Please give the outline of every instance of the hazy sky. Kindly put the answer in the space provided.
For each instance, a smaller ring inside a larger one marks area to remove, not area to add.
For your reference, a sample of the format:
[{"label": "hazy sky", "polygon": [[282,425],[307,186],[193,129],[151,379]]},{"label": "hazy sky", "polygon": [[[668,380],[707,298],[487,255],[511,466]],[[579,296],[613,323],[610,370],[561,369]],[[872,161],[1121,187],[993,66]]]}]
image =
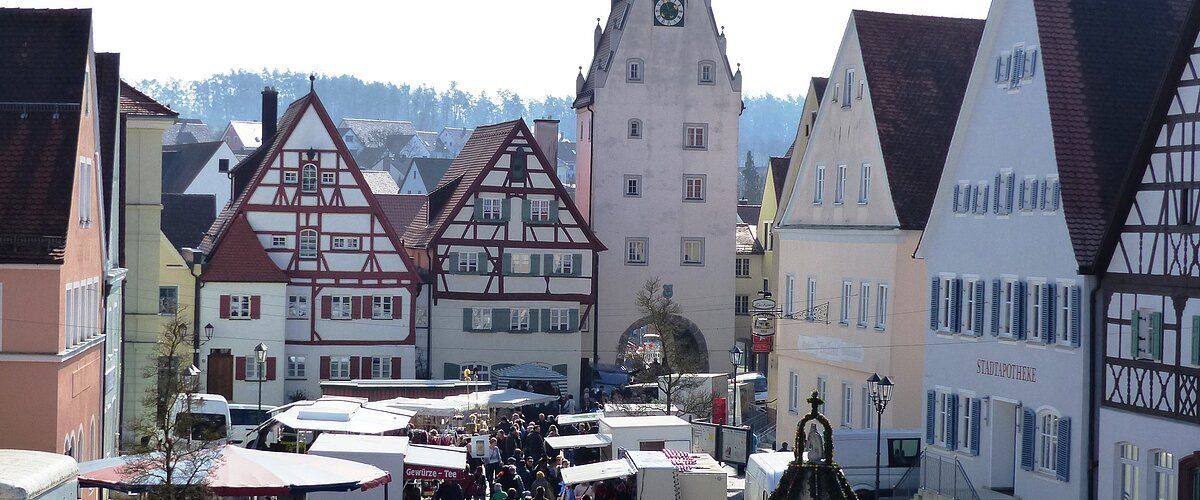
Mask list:
[{"label": "hazy sky", "polygon": [[[524,95],[572,95],[578,67],[590,64],[596,17],[607,17],[610,0],[325,0],[206,0],[191,2],[172,0],[0,0],[0,6],[35,7],[93,7],[96,50],[122,53],[122,76],[127,79],[162,78],[194,79],[232,69],[276,68],[330,74],[350,74],[366,80],[432,85],[442,89],[454,80],[467,91],[509,89]],[[832,2],[808,0],[711,0],[718,25],[725,25],[731,64],[741,63],[746,94],[804,94],[809,76],[827,75],[851,9],[977,18],[986,17],[989,0],[853,0]]]}]

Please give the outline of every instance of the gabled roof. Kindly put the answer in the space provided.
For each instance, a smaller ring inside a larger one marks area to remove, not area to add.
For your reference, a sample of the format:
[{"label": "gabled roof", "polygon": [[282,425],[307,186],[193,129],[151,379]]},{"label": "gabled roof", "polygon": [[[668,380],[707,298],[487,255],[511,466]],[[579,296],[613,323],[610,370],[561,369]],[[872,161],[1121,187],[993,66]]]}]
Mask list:
[{"label": "gabled roof", "polygon": [[777,206],[783,196],[783,191],[787,176],[790,164],[790,157],[770,157],[770,165],[771,177],[769,180],[773,184],[775,200]]},{"label": "gabled roof", "polygon": [[244,214],[238,213],[233,219],[227,232],[221,237],[219,251],[213,252],[203,271],[202,280],[210,282],[243,282],[266,283],[285,283],[289,281],[288,277],[270,258],[255,234]]},{"label": "gabled roof", "polygon": [[438,185],[454,161],[453,159],[430,158],[414,158],[412,161],[412,167],[417,169],[426,184],[434,186]]},{"label": "gabled roof", "polygon": [[436,149],[439,134],[437,132],[423,131],[417,131],[415,135],[423,142],[428,150],[433,151]]},{"label": "gabled roof", "polygon": [[259,148],[265,139],[263,136],[262,123],[258,121],[242,121],[234,120],[229,122],[226,130],[232,130],[242,143],[243,147],[247,149]]},{"label": "gabled roof", "polygon": [[756,226],[759,221],[761,210],[761,205],[737,205],[737,213],[739,222]]},{"label": "gabled roof", "polygon": [[[825,89],[827,85],[828,78],[823,77],[812,77],[810,80],[810,89],[813,94],[814,103],[818,109],[823,98]],[[789,158],[793,157],[796,144],[794,139],[783,157]],[[802,115],[798,126],[802,124],[807,117]],[[803,104],[802,109],[807,108],[810,103],[806,101]],[[807,93],[805,99],[808,100]]]},{"label": "gabled roof", "polygon": [[984,20],[893,14],[855,10],[852,15],[857,30],[868,87],[892,198],[901,229],[923,229],[928,219],[984,26]]},{"label": "gabled roof", "polygon": [[91,9],[9,9],[0,10],[0,76],[0,102],[49,103],[81,103],[83,95],[84,66],[87,62],[91,28]]},{"label": "gabled roof", "polygon": [[[445,153],[455,157],[473,132],[473,129],[461,128],[447,127],[442,130],[438,137],[437,151],[441,153]],[[451,142],[456,147],[452,147],[441,139],[443,135],[454,138]]]},{"label": "gabled roof", "polygon": [[193,194],[163,193],[160,229],[176,249],[182,253],[182,248],[194,248],[199,246],[205,233],[214,221],[216,216],[215,195],[211,194]]},{"label": "gabled roof", "polygon": [[396,182],[391,176],[389,172],[383,171],[362,170],[361,172],[368,186],[372,192],[377,195],[384,194],[395,194],[399,192],[399,187]]},{"label": "gabled roof", "polygon": [[170,118],[177,117],[178,113],[174,111],[122,80],[120,87],[120,99],[121,113],[129,115]]},{"label": "gabled roof", "polygon": [[407,121],[348,118],[344,118],[337,127],[351,129],[355,134],[360,142],[366,147],[382,147],[391,135],[401,134],[406,135],[415,135],[417,131],[411,122]]},{"label": "gabled roof", "polygon": [[[1196,33],[1183,30],[1192,3],[1188,0],[1151,0],[1136,2],[1078,0],[1034,0],[1049,107],[1065,219],[1081,272],[1095,272],[1102,242],[1119,205],[1120,185],[1136,162],[1142,135],[1152,117],[1160,88],[1173,83],[1170,70],[1178,45],[1187,43],[1189,52]],[[1148,140],[1158,137],[1155,129]]]},{"label": "gabled roof", "polygon": [[735,253],[738,255],[760,255],[764,253],[764,248],[755,236],[750,224],[746,223],[738,223],[736,226],[736,242]]},{"label": "gabled roof", "polygon": [[829,79],[826,77],[812,77],[810,84],[814,91],[816,99],[819,101],[823,100],[826,87]]},{"label": "gabled roof", "polygon": [[362,166],[371,167],[378,163],[389,153],[387,148],[382,146],[377,147],[365,147],[360,150],[355,158],[356,162],[357,163]]},{"label": "gabled roof", "polygon": [[[113,222],[120,224],[124,217],[111,214],[114,187],[113,176],[119,156],[117,145],[116,132],[119,122],[119,107],[121,82],[119,76],[120,54],[114,53],[95,53],[96,64],[95,81],[97,86],[98,116],[100,126],[98,150],[101,157],[101,187],[103,195],[103,210],[105,214],[105,234],[109,233]],[[121,255],[124,244],[124,238],[118,238],[118,248],[107,250],[118,253],[118,262],[123,262]],[[123,198],[124,182],[122,182],[116,195],[119,199],[119,206],[123,206]]]},{"label": "gabled roof", "polygon": [[210,142],[212,139],[212,133],[208,126],[199,119],[189,118],[180,118],[163,133],[163,145],[187,144],[203,142]]},{"label": "gabled roof", "polygon": [[220,141],[202,143],[162,146],[162,193],[183,193],[191,184],[224,143]]},{"label": "gabled roof", "polygon": [[377,193],[376,196],[388,222],[398,235],[404,235],[408,227],[416,217],[427,200],[425,195],[411,194],[381,194]]}]

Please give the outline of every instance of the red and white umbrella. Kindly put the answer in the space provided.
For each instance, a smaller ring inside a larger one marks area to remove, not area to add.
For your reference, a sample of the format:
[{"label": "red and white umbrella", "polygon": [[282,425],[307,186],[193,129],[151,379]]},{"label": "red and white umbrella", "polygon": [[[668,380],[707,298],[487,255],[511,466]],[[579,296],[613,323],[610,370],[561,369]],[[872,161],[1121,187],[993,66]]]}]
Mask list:
[{"label": "red and white umbrella", "polygon": [[[216,457],[190,482],[197,483],[204,482],[205,486],[219,496],[282,496],[321,491],[341,491],[364,490],[387,484],[392,479],[389,473],[374,466],[346,460],[312,455],[262,451],[229,446],[223,446],[212,450]],[[165,475],[161,469],[131,466],[154,458],[148,455],[131,455],[81,463],[78,481],[81,487],[97,487],[133,493],[151,490],[163,483]],[[176,484],[187,485],[186,480],[173,479]]]}]

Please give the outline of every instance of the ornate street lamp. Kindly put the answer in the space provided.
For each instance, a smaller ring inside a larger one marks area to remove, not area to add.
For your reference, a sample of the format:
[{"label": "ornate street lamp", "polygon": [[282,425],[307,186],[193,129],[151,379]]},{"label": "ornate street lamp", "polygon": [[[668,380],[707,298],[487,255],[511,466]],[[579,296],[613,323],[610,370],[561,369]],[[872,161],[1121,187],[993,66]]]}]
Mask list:
[{"label": "ornate street lamp", "polygon": [[876,411],[877,415],[876,427],[877,431],[875,475],[875,495],[878,497],[880,486],[880,480],[881,458],[880,454],[881,440],[881,423],[882,415],[891,399],[894,385],[890,378],[886,376],[881,379],[877,373],[873,373],[867,380],[870,400]]},{"label": "ornate street lamp", "polygon": [[260,342],[254,349],[256,362],[257,362],[258,386],[258,411],[261,415],[262,387],[262,383],[265,378],[265,365],[267,357],[267,351],[268,349],[265,343]]},{"label": "ornate street lamp", "polygon": [[736,417],[740,415],[740,408],[738,405],[738,391],[737,382],[738,368],[743,365],[745,353],[736,343],[729,351],[730,361],[734,369],[733,385],[734,405],[734,415],[731,419],[731,424],[737,425],[737,421]]}]

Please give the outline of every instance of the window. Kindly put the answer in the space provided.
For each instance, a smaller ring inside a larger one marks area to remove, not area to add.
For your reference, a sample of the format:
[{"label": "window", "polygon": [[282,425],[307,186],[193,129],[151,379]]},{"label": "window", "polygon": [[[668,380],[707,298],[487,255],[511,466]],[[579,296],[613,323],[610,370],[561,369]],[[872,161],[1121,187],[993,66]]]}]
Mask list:
[{"label": "window", "polygon": [[1030,305],[1030,321],[1032,325],[1032,335],[1029,335],[1029,339],[1033,340],[1044,341],[1048,338],[1048,325],[1046,320],[1050,318],[1049,313],[1046,309],[1049,304],[1049,287],[1044,283],[1030,283],[1032,290],[1032,299]]},{"label": "window", "polygon": [[714,72],[715,64],[710,61],[703,61],[699,63],[698,72],[698,83],[702,85],[711,85],[715,83],[715,76]]},{"label": "window", "polygon": [[977,324],[977,320],[981,318],[974,313],[982,306],[978,301],[978,297],[982,297],[982,292],[979,288],[984,285],[979,279],[971,279],[964,281],[963,294],[960,300],[965,306],[962,316],[962,332],[969,335],[978,335],[982,333],[982,325]]},{"label": "window", "polygon": [[748,295],[735,295],[735,315],[749,315],[749,304],[750,300]]},{"label": "window", "polygon": [[788,408],[790,413],[794,414],[798,413],[799,395],[800,388],[799,385],[799,374],[793,371],[789,372],[788,403]]},{"label": "window", "polygon": [[642,124],[641,120],[635,119],[631,119],[628,123],[628,138],[633,139],[641,139],[643,134]]},{"label": "window", "polygon": [[[1152,451],[1152,468],[1154,476],[1152,498],[1156,500],[1172,500],[1176,498],[1175,475],[1174,466],[1175,462],[1173,454],[1165,451],[1157,450],[1159,451]],[[1193,488],[1197,487],[1193,484]]]},{"label": "window", "polygon": [[[283,182],[286,184],[296,184],[298,181],[298,172],[293,170],[284,171],[283,178]],[[221,172],[227,171],[227,164],[226,166],[226,170]],[[221,161],[226,161],[225,159]]]},{"label": "window", "polygon": [[1139,447],[1129,443],[1118,443],[1118,458],[1117,469],[1119,499],[1128,500],[1140,500],[1140,480]]},{"label": "window", "polygon": [[1002,302],[1000,306],[1001,316],[999,323],[1000,333],[1003,336],[1012,337],[1016,335],[1017,331],[1016,323],[1019,288],[1019,284],[1013,280],[1009,279],[1002,282],[1001,298]]},{"label": "window", "polygon": [[627,82],[632,83],[639,83],[643,82],[643,62],[639,59],[631,59],[627,61]]},{"label": "window", "polygon": [[871,163],[863,163],[860,168],[860,176],[859,195],[858,204],[867,204],[869,200],[871,171]]},{"label": "window", "polygon": [[300,232],[299,243],[299,258],[316,258],[318,251],[318,234],[316,230],[309,229],[305,229]]},{"label": "window", "polygon": [[[1061,202],[1061,190],[1059,178],[1055,177],[1049,177],[1045,180],[1044,185],[1041,202],[1041,210],[1048,212],[1053,212],[1059,209]],[[1183,194],[1189,194],[1191,190],[1184,190]],[[1185,203],[1180,206],[1190,206],[1190,204]]]},{"label": "window", "polygon": [[331,318],[335,320],[347,320],[352,319],[352,300],[350,296],[332,296],[331,301]]},{"label": "window", "polygon": [[858,83],[858,91],[857,89],[856,100],[860,100],[864,97],[865,93],[866,82],[865,79],[860,79]]},{"label": "window", "polygon": [[763,222],[763,233],[761,233],[765,235],[765,251],[773,251],[774,235],[772,231],[772,222]]},{"label": "window", "polygon": [[265,380],[265,367],[253,356],[249,356],[245,358],[246,364],[245,362],[246,367],[245,380],[252,381]]},{"label": "window", "polygon": [[954,300],[954,292],[953,288],[956,281],[953,277],[940,277],[939,295],[938,299],[939,303],[938,314],[938,330],[944,332],[954,332],[953,317],[951,309]]},{"label": "window", "polygon": [[796,310],[795,281],[795,274],[789,274],[786,276],[785,293],[785,317],[794,318]]},{"label": "window", "polygon": [[816,305],[816,285],[817,287],[816,279],[810,277],[807,282],[806,299],[806,308],[804,313],[806,320],[813,321],[816,319],[812,313]]},{"label": "window", "polygon": [[503,217],[503,200],[498,198],[481,198],[482,206],[482,219],[486,221],[500,221]]},{"label": "window", "polygon": [[985,181],[983,182],[979,182],[975,188],[972,207],[974,215],[983,215],[987,213],[990,199],[990,185]]},{"label": "window", "polygon": [[288,295],[287,314],[287,319],[307,319],[309,316],[309,312],[308,295]]},{"label": "window", "polygon": [[488,308],[472,308],[472,329],[480,331],[489,331],[493,329],[492,316],[492,309]]},{"label": "window", "polygon": [[330,356],[330,378],[334,380],[346,380],[350,379],[350,360],[349,356]]},{"label": "window", "polygon": [[875,327],[878,329],[885,329],[887,321],[888,293],[889,288],[887,284],[879,284],[876,301],[876,316]]},{"label": "window", "polygon": [[704,261],[704,240],[701,238],[682,238],[682,265],[703,265]]},{"label": "window", "polygon": [[371,357],[371,375],[372,379],[389,379],[392,377],[391,368],[392,357]]},{"label": "window", "polygon": [[1028,176],[1023,179],[1020,187],[1019,198],[1019,207],[1021,211],[1030,212],[1039,207],[1039,180],[1033,176]]},{"label": "window", "polygon": [[956,443],[960,449],[971,450],[971,436],[973,425],[977,425],[976,421],[979,419],[979,415],[974,414],[972,410],[976,398],[966,395],[959,395],[956,399],[960,400],[957,410],[959,421],[956,428],[957,434],[957,438]]},{"label": "window", "polygon": [[[827,378],[818,375],[817,380],[817,387],[818,397],[823,401],[828,401],[827,396]],[[824,402],[819,409],[822,412],[826,412],[827,405]]]},{"label": "window", "polygon": [[750,258],[735,258],[735,276],[741,278],[750,277]]},{"label": "window", "polygon": [[860,285],[858,320],[857,325],[861,328],[865,328],[868,324],[870,286],[870,282],[862,281]]},{"label": "window", "polygon": [[842,410],[842,425],[847,428],[852,428],[854,406],[853,405],[853,387],[846,383],[842,383],[842,397],[843,401]]},{"label": "window", "polygon": [[869,387],[862,387],[860,392],[862,428],[867,429],[872,429],[875,423],[874,419],[876,416],[874,407],[870,400]]},{"label": "window", "polygon": [[246,295],[230,295],[230,308],[229,319],[250,319],[251,315],[250,296]]},{"label": "window", "polygon": [[813,202],[815,205],[819,205],[823,203],[823,194],[825,178],[825,166],[821,165],[818,165],[815,172],[815,176],[814,195]]},{"label": "window", "polygon": [[685,127],[685,142],[684,144],[686,149],[707,149],[707,124],[687,124]]},{"label": "window", "polygon": [[851,299],[853,291],[853,283],[850,281],[843,281],[842,284],[841,309],[839,319],[839,324],[844,325],[848,325],[848,321],[850,316],[851,303]]},{"label": "window", "polygon": [[570,310],[563,308],[554,308],[550,310],[549,318],[550,318],[549,330],[553,332],[565,332],[570,330]]},{"label": "window", "polygon": [[551,200],[530,200],[529,203],[529,220],[533,222],[550,222]]},{"label": "window", "polygon": [[855,72],[854,68],[847,68],[845,71],[845,77],[844,84],[841,89],[844,90],[845,94],[842,99],[842,108],[849,108],[851,105],[851,101],[855,80]]},{"label": "window", "polygon": [[684,201],[705,201],[705,175],[684,175]]},{"label": "window", "polygon": [[372,296],[372,319],[393,319],[393,297],[389,295],[385,296]]},{"label": "window", "polygon": [[361,241],[359,237],[334,237],[332,241],[332,250],[360,250]]},{"label": "window", "polygon": [[993,205],[994,212],[999,215],[1006,215],[1010,214],[1012,210],[1014,193],[1015,189],[1013,172],[1010,171],[997,174],[995,179],[996,189]]},{"label": "window", "polygon": [[846,183],[847,166],[844,164],[838,164],[837,167],[835,181],[835,195],[834,204],[840,205],[844,202]]},{"label": "window", "polygon": [[625,260],[626,264],[643,265],[647,263],[647,256],[648,238],[626,238],[626,256]]},{"label": "window", "polygon": [[954,413],[955,409],[954,404],[955,396],[946,392],[936,391],[935,421],[935,430],[934,437],[936,445],[946,448],[952,448],[954,443],[955,436],[953,432],[954,418]]},{"label": "window", "polygon": [[530,331],[530,309],[526,308],[510,309],[510,331]]},{"label": "window", "polygon": [[272,236],[271,243],[271,248],[286,248],[287,240],[286,236]]},{"label": "window", "polygon": [[87,227],[91,222],[91,202],[93,190],[93,169],[91,160],[87,158],[81,158],[79,169],[79,222],[82,227]]},{"label": "window", "polygon": [[510,270],[512,274],[530,274],[532,271],[532,256],[528,253],[511,253],[510,256]]},{"label": "window", "polygon": [[324,185],[331,185],[336,184],[336,172],[321,172],[321,183]]},{"label": "window", "polygon": [[317,167],[313,164],[305,164],[302,168],[302,174],[301,191],[305,193],[313,193],[317,192]]},{"label": "window", "polygon": [[1059,417],[1052,413],[1046,412],[1038,416],[1038,433],[1037,437],[1038,441],[1038,455],[1036,465],[1038,471],[1053,474],[1057,472],[1058,431]]},{"label": "window", "polygon": [[562,275],[570,275],[575,272],[574,265],[574,255],[556,254],[552,258],[552,270],[553,274]]},{"label": "window", "polygon": [[178,287],[174,286],[160,286],[159,291],[159,315],[168,316],[175,316],[178,309]]},{"label": "window", "polygon": [[511,154],[509,177],[512,182],[526,182],[527,176],[527,171],[528,153],[522,149]]},{"label": "window", "polygon": [[968,213],[970,209],[971,193],[971,186],[969,181],[960,181],[954,186],[953,201],[953,212],[957,214],[963,214]]},{"label": "window", "polygon": [[479,254],[475,252],[457,252],[457,267],[453,270],[459,273],[475,273],[479,272]]},{"label": "window", "polygon": [[1074,344],[1073,333],[1078,326],[1074,323],[1078,320],[1076,308],[1080,306],[1076,297],[1079,292],[1074,284],[1060,282],[1056,288],[1057,296],[1054,304],[1055,328],[1058,343],[1070,346]]},{"label": "window", "polygon": [[624,197],[641,197],[641,175],[624,175]]}]

